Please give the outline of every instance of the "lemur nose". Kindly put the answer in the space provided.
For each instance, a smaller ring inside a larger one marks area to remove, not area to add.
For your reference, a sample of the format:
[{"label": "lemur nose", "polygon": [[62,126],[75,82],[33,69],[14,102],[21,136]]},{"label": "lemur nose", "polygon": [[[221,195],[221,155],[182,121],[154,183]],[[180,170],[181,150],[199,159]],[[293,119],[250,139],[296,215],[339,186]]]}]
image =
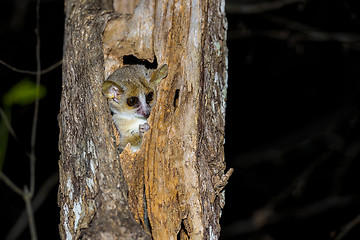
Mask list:
[{"label": "lemur nose", "polygon": [[147,108],[140,107],[137,112],[142,116],[145,118],[148,118],[150,114],[150,110],[151,109]]}]

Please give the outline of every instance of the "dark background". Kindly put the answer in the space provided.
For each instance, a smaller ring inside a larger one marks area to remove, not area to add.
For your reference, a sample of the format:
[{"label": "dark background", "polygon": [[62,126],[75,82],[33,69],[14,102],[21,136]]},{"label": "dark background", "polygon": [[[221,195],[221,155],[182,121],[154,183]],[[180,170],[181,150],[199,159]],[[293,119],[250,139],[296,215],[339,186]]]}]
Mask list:
[{"label": "dark background", "polygon": [[[226,189],[226,203],[221,221],[223,239],[269,240],[274,239],[336,239],[345,227],[352,227],[342,239],[360,239],[360,206],[359,173],[360,133],[359,116],[360,38],[360,5],[358,0],[315,0],[299,1],[279,7],[274,4],[287,1],[243,0],[227,2],[229,63],[229,71],[226,125],[226,142],[225,146],[227,166],[235,169]],[[35,1],[19,0],[15,1],[1,0],[0,5],[0,59],[19,69],[35,70]],[[42,76],[41,82],[47,89],[47,96],[41,100],[36,150],[37,161],[36,183],[38,192],[48,178],[57,172],[59,155],[57,144],[59,131],[57,121],[61,91],[61,66]],[[25,152],[29,151],[32,119],[34,105],[13,106],[11,123],[20,142],[10,138],[3,170],[19,187],[29,183],[29,162]],[[41,61],[43,69],[61,60],[64,28],[63,0],[43,0],[40,7]],[[57,185],[54,185],[35,214],[39,239],[58,239],[59,210],[57,206]],[[24,201],[0,181],[0,215],[2,220],[0,238],[4,240],[24,209]],[[35,82],[34,76],[14,72],[0,64],[0,93],[1,97],[16,83],[26,77]],[[18,239],[30,239],[27,227]]]}]

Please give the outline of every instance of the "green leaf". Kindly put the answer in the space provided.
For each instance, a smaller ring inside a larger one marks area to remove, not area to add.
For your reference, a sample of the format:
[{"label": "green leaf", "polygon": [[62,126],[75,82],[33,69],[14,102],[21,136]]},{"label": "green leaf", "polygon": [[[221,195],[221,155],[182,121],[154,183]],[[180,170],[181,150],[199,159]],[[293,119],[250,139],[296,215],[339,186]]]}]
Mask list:
[{"label": "green leaf", "polygon": [[10,88],[4,95],[2,99],[4,106],[9,107],[15,104],[23,105],[27,105],[32,103],[36,100],[37,94],[40,100],[42,98],[46,95],[46,87],[42,85],[40,85],[38,91],[36,91],[36,84],[29,79],[25,78]]}]

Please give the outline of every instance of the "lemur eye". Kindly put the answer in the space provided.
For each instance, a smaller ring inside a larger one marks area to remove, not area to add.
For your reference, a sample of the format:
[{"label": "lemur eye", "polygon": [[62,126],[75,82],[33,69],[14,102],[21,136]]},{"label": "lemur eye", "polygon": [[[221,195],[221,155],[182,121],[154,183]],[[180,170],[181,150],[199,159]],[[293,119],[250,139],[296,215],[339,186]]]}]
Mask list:
[{"label": "lemur eye", "polygon": [[136,97],[131,97],[127,99],[127,102],[128,106],[133,106],[137,104],[138,102],[138,98]]},{"label": "lemur eye", "polygon": [[151,92],[147,94],[146,97],[146,103],[150,103],[153,99],[154,94],[152,93],[154,92]]}]

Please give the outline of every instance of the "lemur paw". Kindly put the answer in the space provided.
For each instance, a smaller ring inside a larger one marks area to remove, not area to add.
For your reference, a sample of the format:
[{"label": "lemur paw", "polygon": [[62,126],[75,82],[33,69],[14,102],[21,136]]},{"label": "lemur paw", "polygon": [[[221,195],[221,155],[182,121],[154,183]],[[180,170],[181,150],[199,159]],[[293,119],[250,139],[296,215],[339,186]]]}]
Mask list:
[{"label": "lemur paw", "polygon": [[143,137],[144,133],[147,132],[150,128],[149,124],[147,123],[143,123],[145,124],[140,124],[139,127],[139,131],[140,137]]}]

